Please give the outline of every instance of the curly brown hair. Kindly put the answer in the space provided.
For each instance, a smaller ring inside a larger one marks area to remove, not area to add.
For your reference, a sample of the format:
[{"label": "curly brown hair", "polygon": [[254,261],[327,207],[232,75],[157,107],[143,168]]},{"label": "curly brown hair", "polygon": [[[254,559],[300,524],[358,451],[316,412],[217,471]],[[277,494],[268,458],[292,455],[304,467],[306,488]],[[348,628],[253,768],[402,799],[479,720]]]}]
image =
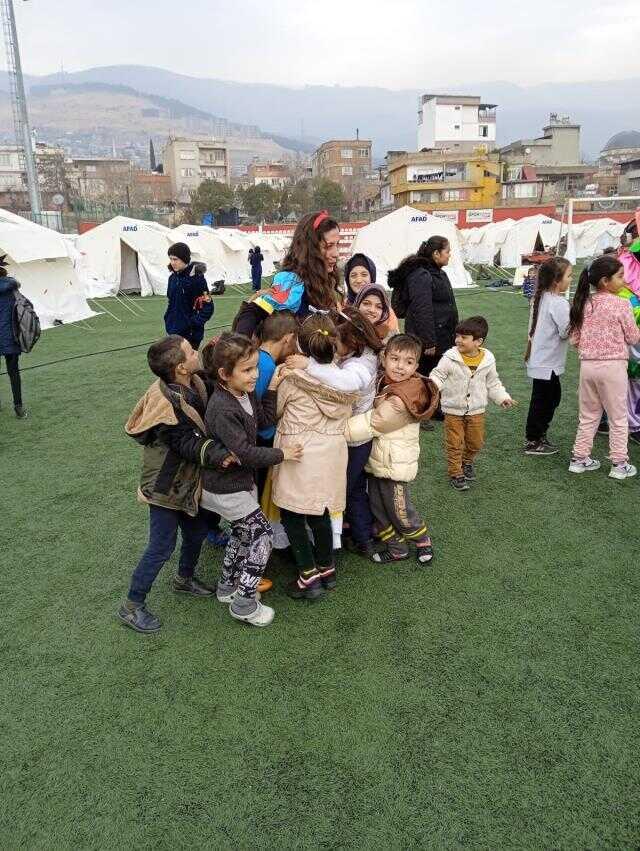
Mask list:
[{"label": "curly brown hair", "polygon": [[378,336],[374,327],[370,321],[356,309],[346,306],[334,317],[336,322],[338,337],[343,345],[357,357],[361,356],[367,346],[377,353],[381,351],[384,347]]},{"label": "curly brown hair", "polygon": [[315,230],[313,226],[319,214],[315,212],[303,217],[296,226],[289,249],[281,264],[281,270],[294,272],[304,282],[310,304],[317,309],[328,310],[336,307],[341,300],[340,280],[337,265],[331,273],[327,272],[321,250],[321,245],[326,233],[339,227],[338,223],[330,217],[323,219]]}]

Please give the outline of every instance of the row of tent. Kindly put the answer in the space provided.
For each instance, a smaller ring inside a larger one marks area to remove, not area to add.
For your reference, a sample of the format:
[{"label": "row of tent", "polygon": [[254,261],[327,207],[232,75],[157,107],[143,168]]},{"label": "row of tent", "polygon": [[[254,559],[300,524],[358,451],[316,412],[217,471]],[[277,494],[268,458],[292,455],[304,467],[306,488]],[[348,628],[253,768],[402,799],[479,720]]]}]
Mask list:
[{"label": "row of tent", "polygon": [[618,246],[625,225],[610,218],[597,218],[573,224],[569,232],[568,225],[548,216],[536,215],[516,220],[510,218],[475,228],[463,229],[459,231],[465,263],[487,264],[509,268],[520,267],[523,257],[536,251],[567,245],[560,253],[573,263],[577,260],[597,255],[606,248]]},{"label": "row of tent", "polygon": [[172,243],[185,242],[190,246],[193,259],[206,263],[208,282],[223,280],[227,285],[247,282],[252,278],[248,256],[249,250],[259,244],[264,258],[262,275],[270,275],[284,255],[290,239],[283,236],[263,233],[247,234],[241,231],[186,225],[171,229],[153,222],[117,217],[81,235],[62,235],[5,210],[0,210],[0,255],[6,255],[8,273],[20,281],[22,293],[33,302],[43,328],[86,319],[95,314],[87,300],[121,293],[142,295],[165,294],[169,275],[167,250]]}]

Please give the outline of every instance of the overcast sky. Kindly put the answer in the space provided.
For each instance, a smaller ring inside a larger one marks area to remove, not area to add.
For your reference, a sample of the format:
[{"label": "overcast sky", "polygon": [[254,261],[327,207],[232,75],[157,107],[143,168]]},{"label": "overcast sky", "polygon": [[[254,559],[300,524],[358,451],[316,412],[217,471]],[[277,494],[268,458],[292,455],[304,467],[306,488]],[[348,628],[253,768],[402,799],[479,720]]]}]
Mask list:
[{"label": "overcast sky", "polygon": [[453,85],[457,82],[504,80],[521,84],[599,80],[640,76],[640,4],[635,0],[605,3],[588,0],[535,0],[524,6],[516,0],[377,0],[314,0],[50,0],[14,0],[25,72],[39,74],[59,71],[62,62],[68,72],[101,65],[126,64],[154,65],[189,75],[247,82],[264,82],[295,86],[305,84],[376,85],[394,89]]}]

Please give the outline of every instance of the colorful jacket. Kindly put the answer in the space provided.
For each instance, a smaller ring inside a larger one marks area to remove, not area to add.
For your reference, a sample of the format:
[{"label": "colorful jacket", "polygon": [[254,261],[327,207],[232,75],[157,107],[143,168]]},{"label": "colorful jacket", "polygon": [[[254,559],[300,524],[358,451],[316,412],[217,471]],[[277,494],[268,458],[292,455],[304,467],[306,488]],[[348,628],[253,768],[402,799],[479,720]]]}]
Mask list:
[{"label": "colorful jacket", "polygon": [[[630,304],[636,325],[640,328],[640,299],[630,288],[626,287],[617,292],[617,296],[626,299]],[[628,366],[628,377],[635,380],[640,379],[640,363],[634,358],[630,358]]]}]

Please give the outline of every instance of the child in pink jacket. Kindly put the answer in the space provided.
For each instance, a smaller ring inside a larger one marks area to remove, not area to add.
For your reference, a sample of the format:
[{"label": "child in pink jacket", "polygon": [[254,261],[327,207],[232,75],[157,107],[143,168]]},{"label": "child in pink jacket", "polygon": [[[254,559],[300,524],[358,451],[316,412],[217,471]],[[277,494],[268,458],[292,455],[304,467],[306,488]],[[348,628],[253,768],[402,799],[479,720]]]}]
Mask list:
[{"label": "child in pink jacket", "polygon": [[582,272],[570,312],[570,340],[578,349],[580,361],[579,402],[579,424],[568,471],[578,473],[599,469],[601,462],[591,457],[593,442],[603,410],[609,417],[610,478],[622,480],[636,475],[637,469],[628,461],[627,370],[629,347],[640,343],[640,331],[636,325],[629,301],[617,297],[616,293],[625,286],[623,266],[617,258],[609,254],[596,259]]}]

